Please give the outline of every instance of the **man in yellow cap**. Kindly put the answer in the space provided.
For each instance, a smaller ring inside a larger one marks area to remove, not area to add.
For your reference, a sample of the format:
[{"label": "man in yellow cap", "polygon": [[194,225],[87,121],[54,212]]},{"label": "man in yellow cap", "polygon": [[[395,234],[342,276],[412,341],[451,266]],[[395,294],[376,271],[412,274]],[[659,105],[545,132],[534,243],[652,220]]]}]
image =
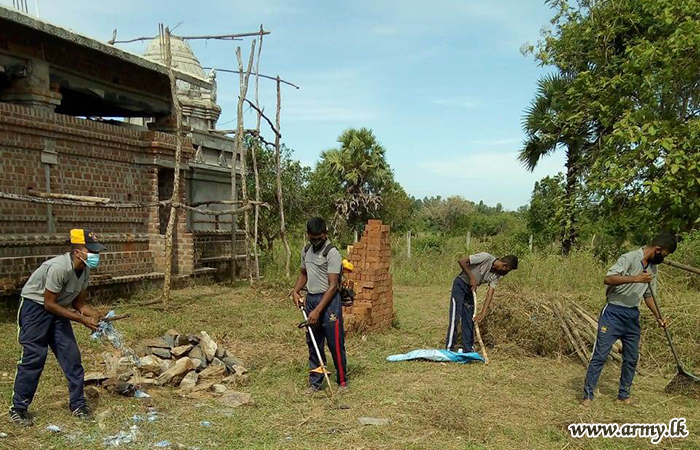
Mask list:
[{"label": "man in yellow cap", "polygon": [[91,231],[82,229],[72,229],[70,233],[71,252],[46,260],[30,277],[21,292],[21,300],[18,313],[19,342],[22,346],[22,355],[18,364],[9,416],[11,422],[23,426],[33,426],[33,417],[27,410],[34,397],[45,363],[49,346],[53,352],[68,381],[70,400],[69,407],[74,416],[84,419],[90,418],[91,414],[86,404],[83,392],[84,372],[79,351],[70,321],[81,323],[94,332],[102,315],[86,304],[85,299],[91,269],[97,268],[99,261],[99,253],[105,248]]}]

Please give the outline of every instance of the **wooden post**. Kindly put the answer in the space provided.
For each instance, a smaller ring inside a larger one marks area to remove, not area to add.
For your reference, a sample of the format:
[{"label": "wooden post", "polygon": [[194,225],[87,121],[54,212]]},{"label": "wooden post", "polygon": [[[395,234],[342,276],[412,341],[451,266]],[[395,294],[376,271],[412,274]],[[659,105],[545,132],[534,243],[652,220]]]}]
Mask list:
[{"label": "wooden post", "polygon": [[596,235],[594,234],[591,240],[591,245],[590,243],[591,248],[594,248],[595,243]]},{"label": "wooden post", "polygon": [[407,258],[410,259],[411,259],[411,233],[410,229],[407,233]]},{"label": "wooden post", "polygon": [[[238,214],[231,214],[231,282],[234,283],[237,279],[237,267],[236,250],[237,230]],[[235,148],[232,155],[231,170],[232,204],[238,204],[237,172],[237,156]]]},{"label": "wooden post", "polygon": [[280,124],[281,96],[281,82],[279,74],[276,79],[277,91],[276,131],[275,135],[276,163],[277,191],[278,202],[280,210],[280,236],[285,248],[286,253],[285,272],[286,277],[290,278],[290,271],[291,251],[286,236],[285,218],[284,211],[283,195],[281,177],[281,166],[280,155],[281,151],[280,144],[281,131]]},{"label": "wooden post", "polygon": [[469,249],[471,245],[471,231],[468,231],[467,234],[467,249]]},{"label": "wooden post", "polygon": [[684,270],[693,273],[700,275],[700,269],[684,264],[673,261],[667,259],[663,262],[670,266]]},{"label": "wooden post", "polygon": [[356,230],[354,230],[354,242],[357,243],[358,241],[358,231]]},{"label": "wooden post", "polygon": [[[254,241],[253,245],[255,269],[255,277],[258,282],[260,279],[259,252],[258,246],[259,222],[259,205],[256,203],[254,211]],[[260,189],[259,174],[257,164],[257,154],[260,144],[260,140],[256,139],[256,145],[251,149],[252,155],[252,159],[255,181],[255,201],[260,203]],[[255,91],[255,102],[257,107],[260,108],[259,99],[259,76],[260,60],[263,42],[263,26],[261,23],[260,30],[260,40],[256,64]],[[262,113],[258,111],[256,129],[259,139],[260,133],[261,117]]]},{"label": "wooden post", "polygon": [[165,59],[168,70],[171,91],[173,112],[174,112],[176,121],[176,135],[175,164],[173,186],[173,190],[170,202],[170,214],[168,220],[165,237],[165,259],[166,267],[163,288],[163,294],[162,301],[165,306],[170,296],[172,272],[173,240],[173,232],[176,222],[177,208],[174,206],[178,203],[180,178],[181,142],[182,120],[180,107],[177,92],[176,80],[172,68],[171,37],[170,31],[167,26],[163,31],[163,26],[161,23],[160,27],[161,49],[165,49]]},{"label": "wooden post", "polygon": [[532,233],[529,239],[529,251],[532,252],[533,250],[533,244],[534,236]]},{"label": "wooden post", "polygon": [[[247,178],[247,148],[243,140],[244,130],[243,103],[247,94],[249,78],[252,70],[253,61],[255,57],[255,50],[256,42],[254,39],[251,44],[251,51],[248,64],[247,71],[244,71],[240,47],[238,47],[236,53],[240,74],[240,92],[238,106],[238,125],[236,135],[236,153],[241,152],[241,173],[242,177],[241,186],[242,199],[244,203],[248,203]],[[252,274],[250,258],[250,233],[249,212],[247,209],[244,213],[245,249],[245,261],[246,273],[252,285]]]}]

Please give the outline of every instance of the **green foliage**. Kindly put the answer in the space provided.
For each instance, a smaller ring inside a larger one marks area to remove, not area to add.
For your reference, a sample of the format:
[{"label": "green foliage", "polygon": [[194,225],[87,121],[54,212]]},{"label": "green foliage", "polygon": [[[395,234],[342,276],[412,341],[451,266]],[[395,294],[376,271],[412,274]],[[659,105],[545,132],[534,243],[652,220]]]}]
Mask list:
[{"label": "green foliage", "polygon": [[552,242],[561,236],[560,226],[563,209],[563,200],[565,193],[564,175],[560,174],[553,177],[546,177],[535,183],[531,199],[530,206],[526,214],[528,229],[536,236],[538,245]]},{"label": "green foliage", "polygon": [[439,197],[426,199],[420,203],[420,208],[418,212],[418,216],[425,229],[449,233],[454,233],[458,231],[467,228],[469,216],[476,213],[476,208],[474,203],[466,200],[460,196],[453,196],[444,200]]},{"label": "green foliage", "polygon": [[476,204],[459,196],[452,196],[446,199],[437,196],[428,198],[414,200],[414,207],[416,211],[416,219],[414,225],[415,230],[427,231],[452,235],[465,234],[470,231],[474,237],[491,236],[514,229],[524,223],[524,216],[522,212],[504,212],[500,203],[493,207],[486,205],[482,202]]},{"label": "green foliage", "polygon": [[[289,229],[299,228],[306,220],[306,216],[311,204],[306,188],[311,172],[309,168],[301,165],[299,161],[292,159],[292,150],[282,144],[280,155],[281,174],[283,189],[286,225]],[[270,208],[260,208],[259,231],[262,245],[269,249],[272,247],[272,242],[279,236],[280,222],[279,205],[277,195],[275,153],[273,148],[265,146],[259,146],[256,151],[260,186],[260,200],[269,204]],[[254,197],[255,193],[255,184],[252,159],[252,153],[249,152],[247,165],[248,173],[247,179],[249,196]],[[249,145],[258,145],[250,140]]]},{"label": "green foliage", "polygon": [[443,236],[435,235],[424,235],[419,237],[417,236],[412,242],[412,251],[415,247],[415,249],[419,254],[423,253],[440,252],[444,247],[445,239]]},{"label": "green foliage", "polygon": [[386,150],[377,140],[372,131],[367,128],[354,129],[348,128],[338,138],[339,147],[323,151],[317,170],[336,178],[340,185],[340,192],[331,190],[331,194],[341,194],[335,200],[335,209],[337,216],[345,220],[350,229],[359,230],[366,220],[376,215],[382,202],[382,196],[394,188],[393,175],[385,157]]},{"label": "green foliage", "polygon": [[634,219],[628,225],[637,228],[642,222],[650,234],[665,228],[688,231],[698,227],[700,215],[700,160],[697,149],[700,143],[700,3],[693,0],[648,0],[580,1],[574,4],[565,0],[549,1],[556,13],[552,21],[553,27],[533,51],[541,64],[555,67],[559,74],[571,79],[567,89],[568,106],[558,120],[570,129],[585,129],[591,131],[595,139],[586,157],[591,169],[585,183],[611,221],[621,214]]},{"label": "green foliage", "polygon": [[398,182],[392,180],[385,189],[382,198],[382,205],[379,211],[379,217],[385,223],[390,225],[392,230],[399,232],[407,231],[411,227],[414,210],[413,207],[413,202]]}]

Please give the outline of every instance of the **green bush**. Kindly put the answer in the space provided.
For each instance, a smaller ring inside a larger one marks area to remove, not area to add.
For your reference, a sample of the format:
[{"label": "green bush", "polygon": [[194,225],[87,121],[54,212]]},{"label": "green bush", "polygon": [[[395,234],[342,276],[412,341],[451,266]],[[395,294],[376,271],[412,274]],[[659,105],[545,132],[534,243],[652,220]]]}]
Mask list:
[{"label": "green bush", "polygon": [[434,253],[439,252],[443,250],[445,245],[445,238],[441,236],[435,235],[425,235],[412,240],[412,251],[414,251],[418,254],[425,253]]}]

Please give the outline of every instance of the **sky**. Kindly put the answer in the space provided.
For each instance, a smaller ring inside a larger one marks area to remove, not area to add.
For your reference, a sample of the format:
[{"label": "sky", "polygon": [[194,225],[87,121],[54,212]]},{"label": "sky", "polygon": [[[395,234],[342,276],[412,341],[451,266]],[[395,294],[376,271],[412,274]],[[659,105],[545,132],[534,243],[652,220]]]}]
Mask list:
[{"label": "sky", "polygon": [[[547,69],[539,67],[531,57],[520,54],[521,44],[535,42],[553,14],[542,0],[303,0],[196,0],[28,0],[31,15],[38,1],[40,18],[106,42],[116,27],[118,40],[157,35],[160,21],[182,35],[239,33],[258,30],[261,23],[273,33],[264,38],[259,72],[291,81],[301,88],[283,87],[281,124],[282,140],[302,163],[313,166],[323,151],[335,146],[338,135],[348,127],[370,127],[386,150],[387,159],[397,179],[409,195],[417,197],[460,195],[470,200],[513,209],[528,203],[535,180],[563,171],[564,159],[560,151],[545,159],[532,174],[516,160],[524,136],[521,125],[522,114],[534,95],[537,80]],[[235,50],[240,44],[246,63],[252,39],[241,41],[189,41],[195,53],[204,67],[237,69]],[[238,75],[218,73],[218,101],[224,110],[217,126],[224,128],[235,128]],[[260,99],[267,113],[273,114],[276,102],[274,81],[260,79]],[[145,42],[119,46],[135,53],[145,52]],[[246,110],[246,125],[254,127],[254,111]],[[0,0],[0,4],[12,7],[12,0]]]}]

